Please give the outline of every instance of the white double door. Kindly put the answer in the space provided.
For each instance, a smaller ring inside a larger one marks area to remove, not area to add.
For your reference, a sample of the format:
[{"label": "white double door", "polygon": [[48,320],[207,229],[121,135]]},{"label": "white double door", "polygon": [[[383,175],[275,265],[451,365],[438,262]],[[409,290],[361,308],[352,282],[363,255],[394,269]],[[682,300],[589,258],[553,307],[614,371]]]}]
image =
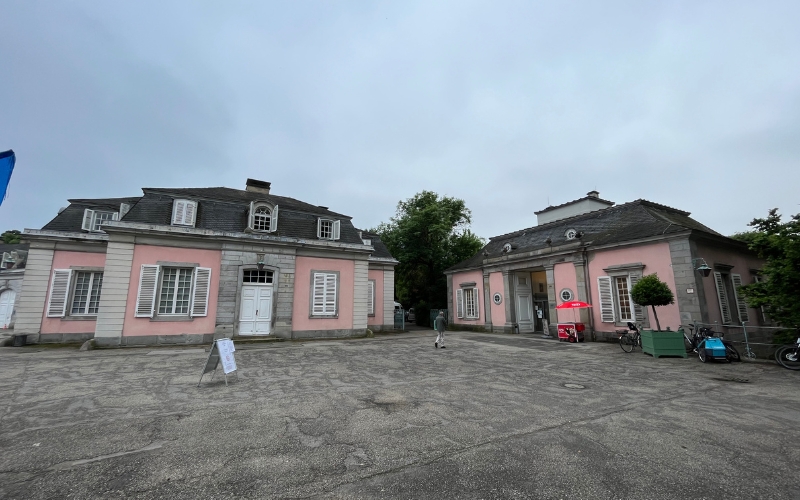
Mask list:
[{"label": "white double door", "polygon": [[241,302],[239,320],[239,335],[270,335],[272,305],[273,291],[272,285],[243,285],[241,293]]},{"label": "white double door", "polygon": [[520,333],[532,332],[534,329],[534,323],[531,284],[531,273],[519,273],[515,275],[516,286],[515,293],[516,291],[517,321]]},{"label": "white double door", "polygon": [[9,323],[10,323],[13,311],[16,294],[13,290],[7,290],[0,294],[0,328],[8,328]]}]

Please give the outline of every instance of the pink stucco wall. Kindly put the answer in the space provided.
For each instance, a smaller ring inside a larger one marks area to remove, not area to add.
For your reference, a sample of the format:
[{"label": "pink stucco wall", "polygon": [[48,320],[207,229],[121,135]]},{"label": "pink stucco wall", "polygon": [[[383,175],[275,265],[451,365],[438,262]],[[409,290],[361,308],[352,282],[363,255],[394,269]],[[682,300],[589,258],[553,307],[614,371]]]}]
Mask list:
[{"label": "pink stucco wall", "polygon": [[[661,242],[648,245],[613,249],[591,253],[589,257],[589,281],[593,306],[592,311],[595,331],[613,332],[617,327],[612,323],[602,323],[601,318],[597,277],[608,275],[603,269],[610,266],[640,262],[644,264],[643,275],[656,273],[661,281],[665,282],[674,293],[676,292],[674,276],[671,264],[671,259],[668,242]],[[675,330],[679,329],[680,321],[679,309],[677,303],[656,309],[662,330],[668,326]],[[652,321],[652,309],[648,307],[648,316],[651,320],[653,329],[656,321]]]},{"label": "pink stucco wall", "polygon": [[[332,259],[305,257],[297,257],[295,271],[294,308],[293,306],[292,320],[293,330],[297,331],[353,329],[354,277],[355,265],[353,260]],[[340,279],[339,288],[338,318],[310,318],[311,271],[330,271],[339,272]]]},{"label": "pink stucco wall", "polygon": [[[759,270],[763,265],[763,261],[754,256],[749,256],[742,252],[709,245],[697,244],[696,255],[704,260],[713,269],[716,264],[720,264],[734,266],[729,272],[733,274],[740,274],[742,278],[742,283],[746,285],[754,282],[754,277],[750,270]],[[713,272],[704,279],[699,273],[695,273],[695,280],[702,280],[708,308],[709,322],[722,325],[722,320]],[[748,312],[750,317],[748,324],[758,324],[759,314],[757,310],[749,308]],[[734,312],[734,319],[739,315]],[[701,263],[697,262],[695,267]],[[733,297],[730,302],[733,303]]]},{"label": "pink stucco wall", "polygon": [[[483,275],[482,271],[469,271],[460,273],[453,274],[452,283],[452,290],[453,312],[454,323],[459,324],[470,324],[475,325],[485,323],[484,314],[484,298]],[[478,319],[462,319],[457,317],[457,305],[456,292],[460,287],[460,283],[475,282],[478,290]]]},{"label": "pink stucco wall", "polygon": [[368,316],[368,326],[382,326],[384,322],[384,292],[383,288],[384,284],[384,270],[369,270],[368,275],[368,280],[375,280],[375,293],[374,302],[375,312],[374,316]]},{"label": "pink stucco wall", "polygon": [[[560,305],[563,301],[561,300],[560,293],[564,288],[568,288],[573,291],[574,300],[578,300],[577,291],[577,277],[574,264],[571,262],[566,263],[559,263],[554,266],[554,285],[556,297],[556,305]],[[577,310],[562,310],[556,309],[557,322],[566,322],[581,321],[581,311]]]},{"label": "pink stucco wall", "polygon": [[[208,334],[214,332],[218,297],[221,254],[219,250],[208,250],[142,245],[135,245],[123,329],[123,336],[165,335],[196,334]],[[159,262],[195,263],[202,267],[211,268],[211,280],[210,285],[207,316],[194,318],[186,321],[154,321],[149,318],[143,318],[135,317],[136,302],[139,285],[141,266],[145,264],[155,265]]]},{"label": "pink stucco wall", "polygon": [[490,288],[492,296],[496,293],[500,293],[503,297],[503,302],[497,306],[492,300],[491,307],[492,325],[498,327],[504,326],[506,321],[505,309],[507,297],[505,295],[505,290],[502,272],[494,272],[489,275]]},{"label": "pink stucco wall", "polygon": [[[98,253],[63,251],[54,251],[53,264],[51,270],[51,274],[46,297],[49,299],[50,287],[52,284],[52,270],[57,269],[68,269],[73,266],[104,268],[106,255],[103,253]],[[40,333],[45,334],[84,333],[94,333],[96,328],[96,321],[90,320],[73,320],[57,318],[47,318],[46,313],[48,300],[45,300],[45,304],[42,313],[43,318]]]}]

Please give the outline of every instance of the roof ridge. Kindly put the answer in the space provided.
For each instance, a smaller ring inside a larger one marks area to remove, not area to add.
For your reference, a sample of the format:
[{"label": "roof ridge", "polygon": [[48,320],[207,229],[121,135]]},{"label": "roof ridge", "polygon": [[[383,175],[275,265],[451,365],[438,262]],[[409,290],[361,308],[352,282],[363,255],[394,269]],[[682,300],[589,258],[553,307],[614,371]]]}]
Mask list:
[{"label": "roof ridge", "polygon": [[594,216],[601,214],[609,213],[609,211],[616,211],[620,209],[646,200],[635,200],[633,201],[615,205],[604,209],[596,210],[553,221],[540,225],[533,226],[523,229],[489,238],[489,241],[493,241],[502,238],[506,238],[515,236],[531,230],[538,230],[550,226],[554,226],[573,219],[590,216]]}]

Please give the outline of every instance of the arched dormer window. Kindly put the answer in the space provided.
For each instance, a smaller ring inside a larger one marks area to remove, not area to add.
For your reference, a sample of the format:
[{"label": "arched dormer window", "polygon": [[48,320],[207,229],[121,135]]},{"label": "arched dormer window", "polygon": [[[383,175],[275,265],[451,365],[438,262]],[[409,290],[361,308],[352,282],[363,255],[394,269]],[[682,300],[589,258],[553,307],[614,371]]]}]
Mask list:
[{"label": "arched dormer window", "polygon": [[272,206],[266,203],[251,202],[250,207],[248,229],[254,231],[269,232],[273,232],[277,231],[278,205]]}]

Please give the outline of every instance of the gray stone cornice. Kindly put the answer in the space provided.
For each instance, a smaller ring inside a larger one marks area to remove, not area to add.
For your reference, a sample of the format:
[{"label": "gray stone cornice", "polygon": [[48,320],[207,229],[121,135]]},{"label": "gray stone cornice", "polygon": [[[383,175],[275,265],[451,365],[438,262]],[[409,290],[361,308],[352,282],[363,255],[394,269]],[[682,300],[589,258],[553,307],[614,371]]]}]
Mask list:
[{"label": "gray stone cornice", "polygon": [[278,246],[284,246],[314,248],[321,250],[339,250],[348,252],[363,253],[367,254],[373,251],[372,247],[362,244],[340,243],[334,241],[316,240],[276,236],[264,233],[227,232],[186,227],[117,221],[111,221],[103,225],[105,231],[116,234],[153,235],[164,237],[187,238],[213,238],[222,242],[226,241],[244,243],[265,243]]},{"label": "gray stone cornice", "polygon": [[78,240],[98,242],[108,242],[108,234],[95,232],[91,233],[85,232],[75,232],[59,231],[30,229],[24,229],[22,237],[27,240]]}]

